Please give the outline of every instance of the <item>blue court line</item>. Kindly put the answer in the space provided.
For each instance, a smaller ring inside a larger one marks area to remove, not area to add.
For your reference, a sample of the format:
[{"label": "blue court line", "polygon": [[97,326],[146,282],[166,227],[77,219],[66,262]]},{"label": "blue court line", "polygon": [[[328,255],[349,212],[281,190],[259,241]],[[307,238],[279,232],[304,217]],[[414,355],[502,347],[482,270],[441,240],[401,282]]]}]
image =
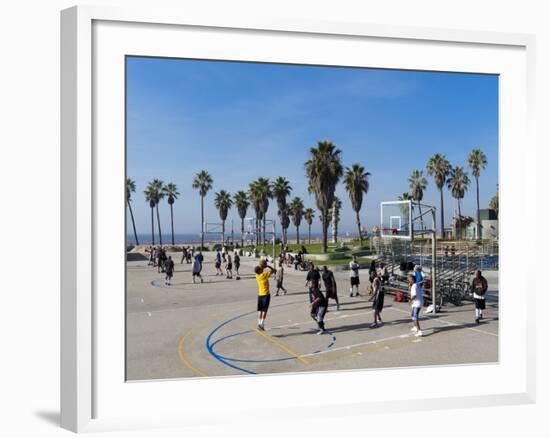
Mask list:
[{"label": "blue court line", "polygon": [[[216,353],[218,359],[222,359],[226,361],[246,363],[263,363],[278,362],[292,360],[296,360],[297,358],[293,356],[275,359],[260,360],[258,359],[241,359],[224,356]],[[211,344],[212,351],[217,344],[226,340],[233,337],[245,334],[252,333],[252,330],[247,330],[228,335],[217,340]],[[330,333],[328,333],[332,335],[332,341],[327,347],[327,349],[331,348],[334,344],[336,340],[336,336]],[[311,354],[317,354],[321,352],[321,350],[317,350]],[[293,329],[297,329],[299,327],[288,327]],[[244,315],[241,315],[233,319],[236,319]]]},{"label": "blue court line", "polygon": [[[239,367],[231,363],[224,359],[218,354],[213,350],[213,345],[211,344],[211,340],[212,336],[224,326],[237,319],[250,315],[257,313],[256,311],[251,311],[239,315],[225,321],[212,330],[207,337],[205,342],[205,346],[208,352],[217,360],[223,364],[231,368],[244,372],[248,374],[257,374],[256,372]],[[280,304],[272,307],[278,307],[285,306],[298,303],[298,301],[295,302]]]}]

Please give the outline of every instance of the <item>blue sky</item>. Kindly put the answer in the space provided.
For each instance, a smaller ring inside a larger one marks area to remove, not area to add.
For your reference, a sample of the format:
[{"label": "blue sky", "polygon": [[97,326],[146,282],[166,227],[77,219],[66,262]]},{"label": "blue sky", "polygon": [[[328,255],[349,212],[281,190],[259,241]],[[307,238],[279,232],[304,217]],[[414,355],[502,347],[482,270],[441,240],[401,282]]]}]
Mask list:
[{"label": "blue sky", "polygon": [[[320,140],[330,140],[340,148],[345,167],[358,162],[370,172],[370,190],[364,200],[361,216],[363,224],[370,230],[379,222],[381,201],[394,200],[408,189],[407,179],[413,169],[424,169],[428,158],[436,152],[443,153],[453,165],[466,166],[469,150],[481,148],[488,157],[488,165],[480,179],[480,202],[483,209],[494,194],[498,180],[498,77],[485,75],[227,62],[132,57],[127,59],[127,174],[136,181],[137,188],[132,205],[138,232],[150,232],[150,209],[142,194],[149,180],[156,178],[177,184],[181,196],[174,205],[175,232],[197,234],[200,230],[200,202],[198,194],[191,186],[194,175],[203,168],[213,176],[214,186],[205,203],[206,221],[220,221],[213,205],[214,193],[222,189],[233,193],[247,189],[250,182],[260,176],[275,178],[280,175],[288,177],[294,190],[292,196],[301,196],[306,206],[315,208],[313,196],[308,195],[304,167],[309,149]],[[341,183],[336,192],[343,202],[340,232],[355,232],[355,221],[347,195]],[[463,214],[475,215],[475,184],[473,180],[462,205]],[[422,202],[439,206],[439,194],[431,178],[426,175],[429,183]],[[456,209],[456,202],[445,189],[445,212],[447,225]],[[163,235],[169,228],[169,207],[165,201],[160,206]],[[236,229],[240,220],[234,209],[227,218],[235,220]],[[271,204],[267,218],[276,217],[276,207]],[[320,231],[319,222],[316,218],[313,230]]]}]

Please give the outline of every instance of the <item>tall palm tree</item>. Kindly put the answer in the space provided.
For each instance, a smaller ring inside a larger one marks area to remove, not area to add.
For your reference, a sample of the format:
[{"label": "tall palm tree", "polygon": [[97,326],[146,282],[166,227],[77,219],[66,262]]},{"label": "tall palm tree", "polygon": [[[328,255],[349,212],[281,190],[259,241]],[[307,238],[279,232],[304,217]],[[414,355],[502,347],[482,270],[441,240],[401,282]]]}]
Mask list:
[{"label": "tall palm tree", "polygon": [[468,157],[468,165],[472,171],[472,175],[476,178],[476,189],[477,211],[476,217],[477,223],[477,238],[480,239],[481,237],[480,207],[479,196],[479,179],[482,168],[483,170],[487,165],[487,158],[485,154],[479,149],[473,149],[470,153]]},{"label": "tall palm tree", "polygon": [[492,197],[489,203],[489,206],[493,211],[494,209],[498,219],[499,203],[499,187],[497,183],[497,191],[495,195],[495,196]]},{"label": "tall palm tree", "polygon": [[333,205],[331,209],[331,218],[332,222],[331,222],[333,238],[333,243],[337,243],[338,235],[338,226],[340,219],[340,212],[342,205],[342,203],[339,198],[335,196],[333,201]]},{"label": "tall palm tree", "polygon": [[287,204],[283,210],[282,209],[281,216],[281,225],[283,232],[283,236],[284,242],[286,245],[287,241],[287,237],[288,227],[290,226],[289,207]]},{"label": "tall palm tree", "polygon": [[[465,193],[468,189],[470,182],[468,175],[468,173],[464,171],[463,167],[458,166],[454,167],[451,167],[449,176],[447,182],[447,186],[451,193],[454,198],[457,199],[458,211],[458,218],[460,223],[462,217],[461,212],[461,201],[464,197]],[[462,227],[459,227],[460,231],[459,238],[462,238]]]},{"label": "tall palm tree", "polygon": [[449,171],[451,166],[449,162],[442,153],[436,153],[428,160],[426,168],[428,175],[433,177],[436,185],[440,192],[440,215],[441,235],[442,239],[444,235],[444,205],[443,188],[446,182]]},{"label": "tall palm tree", "polygon": [[222,191],[215,193],[215,198],[214,202],[215,206],[218,210],[220,218],[222,221],[222,245],[225,245],[225,223],[229,210],[233,204],[230,193],[224,190],[220,190]]},{"label": "tall palm tree", "polygon": [[255,234],[256,246],[258,246],[260,241],[261,229],[260,223],[262,215],[262,210],[263,206],[262,195],[261,189],[256,181],[254,181],[249,184],[249,188],[248,197],[255,212]]},{"label": "tall palm tree", "polygon": [[159,239],[159,243],[162,247],[163,244],[162,241],[162,237],[160,221],[159,206],[160,201],[164,198],[164,194],[162,191],[163,186],[163,182],[159,179],[155,179],[148,184],[148,190],[155,205],[154,206],[156,211],[158,230]]},{"label": "tall palm tree", "polygon": [[170,205],[171,225],[171,238],[172,246],[175,246],[174,235],[173,209],[173,204],[180,194],[177,190],[177,186],[173,183],[169,183],[163,186],[162,191],[167,197],[168,204]]},{"label": "tall palm tree", "polygon": [[149,183],[145,191],[144,192],[146,200],[149,204],[149,206],[151,209],[151,239],[152,245],[155,245],[154,221],[154,209],[156,205],[156,198],[155,191],[151,185],[151,183]]},{"label": "tall palm tree", "polygon": [[[282,217],[284,211],[287,205],[286,198],[290,195],[292,188],[289,182],[285,177],[279,176],[274,180],[272,187],[272,194],[275,199],[277,203],[278,213],[279,218],[282,226]],[[282,227],[283,231],[283,241],[284,239],[284,228]]]},{"label": "tall palm tree", "polygon": [[358,229],[361,246],[363,243],[363,239],[361,227],[360,217],[359,213],[361,209],[363,200],[363,193],[367,193],[369,189],[369,184],[368,177],[370,173],[365,171],[364,167],[357,163],[353,163],[351,168],[346,168],[343,181],[351,202],[352,208],[356,214],[356,222]]},{"label": "tall palm tree", "polygon": [[322,219],[323,243],[323,252],[327,252],[328,247],[327,243],[328,215],[330,209],[333,203],[336,186],[343,174],[343,167],[341,161],[341,151],[332,143],[328,141],[319,141],[316,147],[310,148],[310,158],[305,164],[305,171],[309,181],[308,190],[310,193],[314,193],[317,207],[320,211]]},{"label": "tall palm tree", "polygon": [[422,214],[422,209],[420,203],[422,200],[424,191],[427,187],[428,181],[423,175],[423,171],[418,169],[414,169],[408,179],[409,185],[409,192],[411,196],[411,199],[419,203],[419,212],[421,224],[421,229],[424,230],[424,226]]},{"label": "tall palm tree", "polygon": [[468,189],[470,182],[470,180],[467,172],[465,172],[463,167],[458,166],[454,167],[451,167],[449,176],[447,182],[447,186],[451,193],[453,198],[457,199],[458,213],[461,217],[461,201],[464,197],[465,193]]},{"label": "tall palm tree", "polygon": [[243,191],[238,191],[234,196],[233,200],[239,216],[241,220],[241,247],[245,246],[244,245],[244,220],[246,216],[248,208],[250,204],[248,198],[247,193]]},{"label": "tall palm tree", "polygon": [[[256,211],[257,227],[259,230],[259,237],[263,238],[263,243],[265,243],[266,225],[266,217],[269,204],[269,199],[273,198],[270,180],[261,176],[250,184],[250,194],[253,205]],[[262,221],[263,223],[263,237],[262,234]]]},{"label": "tall palm tree", "polygon": [[193,179],[192,187],[199,190],[199,194],[201,198],[201,251],[204,246],[204,199],[208,192],[213,186],[213,180],[209,173],[205,170],[201,170],[201,171],[197,173],[194,180]]},{"label": "tall palm tree", "polygon": [[131,205],[131,197],[132,193],[135,193],[136,189],[136,185],[134,180],[127,178],[126,192],[127,194],[127,204],[130,212],[133,229],[136,245],[139,245],[139,242],[136,229],[134,217]]},{"label": "tall palm tree", "polygon": [[314,210],[312,208],[308,208],[304,210],[304,218],[306,221],[308,225],[308,243],[311,243],[311,227],[313,219],[315,216]]},{"label": "tall palm tree", "polygon": [[303,202],[300,197],[296,197],[292,199],[292,200],[289,206],[289,212],[293,223],[296,228],[297,238],[297,244],[301,243],[300,242],[299,237],[299,229],[304,212],[304,206]]}]

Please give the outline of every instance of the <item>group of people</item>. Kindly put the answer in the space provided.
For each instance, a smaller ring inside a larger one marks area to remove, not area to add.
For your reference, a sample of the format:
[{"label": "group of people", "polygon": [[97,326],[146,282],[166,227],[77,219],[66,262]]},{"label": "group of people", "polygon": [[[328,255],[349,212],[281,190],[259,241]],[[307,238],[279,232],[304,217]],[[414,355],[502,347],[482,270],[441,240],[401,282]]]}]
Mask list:
[{"label": "group of people", "polygon": [[216,275],[224,275],[224,273],[221,268],[223,262],[226,279],[233,279],[233,269],[235,270],[236,280],[240,280],[240,275],[239,271],[240,267],[240,256],[237,250],[234,251],[233,260],[230,253],[224,247],[222,251],[218,250],[216,252],[215,259],[215,263]]},{"label": "group of people", "polygon": [[148,266],[152,266],[157,268],[157,273],[165,273],[165,285],[170,285],[174,272],[174,268],[175,266],[171,256],[167,256],[166,251],[163,247],[156,247],[150,246],[146,252],[149,252],[149,259]]},{"label": "group of people", "polygon": [[[306,279],[306,286],[308,290],[310,314],[318,326],[318,334],[324,334],[326,330],[324,322],[330,299],[336,300],[337,310],[341,310],[337,292],[337,284],[333,272],[324,265],[321,271],[311,263]],[[276,277],[276,296],[282,290],[285,295],[287,291],[283,285],[285,260],[283,256],[279,260],[279,265],[277,270],[267,264],[266,260],[261,260],[255,270],[258,287],[258,301],[257,305],[258,317],[258,330],[265,330],[265,322],[270,302],[270,291],[269,278],[274,273]],[[413,271],[407,277],[410,301],[412,325],[411,329],[416,337],[422,337],[423,333],[419,323],[421,309],[424,305],[424,294],[425,276],[420,266],[416,265]],[[376,269],[374,260],[369,269],[369,280],[371,284],[371,297],[374,320],[370,327],[375,328],[383,325],[382,314],[385,292],[384,285],[388,283],[389,274],[385,265],[381,265],[380,269]],[[471,286],[475,303],[476,323],[482,318],[485,307],[485,294],[487,290],[487,280],[481,275],[481,271],[477,271]],[[359,296],[359,270],[360,266],[355,256],[350,263],[350,297]],[[325,289],[325,294],[321,290],[321,279]]]}]

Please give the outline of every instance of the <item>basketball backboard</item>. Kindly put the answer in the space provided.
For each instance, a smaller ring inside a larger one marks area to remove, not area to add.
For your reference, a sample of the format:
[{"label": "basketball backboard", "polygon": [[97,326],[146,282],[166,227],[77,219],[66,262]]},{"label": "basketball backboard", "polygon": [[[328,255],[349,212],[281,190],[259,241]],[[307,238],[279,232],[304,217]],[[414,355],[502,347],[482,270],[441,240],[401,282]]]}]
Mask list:
[{"label": "basketball backboard", "polygon": [[380,229],[381,237],[386,237],[402,239],[412,239],[412,203],[409,199],[404,201],[393,201],[381,202],[381,216]]}]

